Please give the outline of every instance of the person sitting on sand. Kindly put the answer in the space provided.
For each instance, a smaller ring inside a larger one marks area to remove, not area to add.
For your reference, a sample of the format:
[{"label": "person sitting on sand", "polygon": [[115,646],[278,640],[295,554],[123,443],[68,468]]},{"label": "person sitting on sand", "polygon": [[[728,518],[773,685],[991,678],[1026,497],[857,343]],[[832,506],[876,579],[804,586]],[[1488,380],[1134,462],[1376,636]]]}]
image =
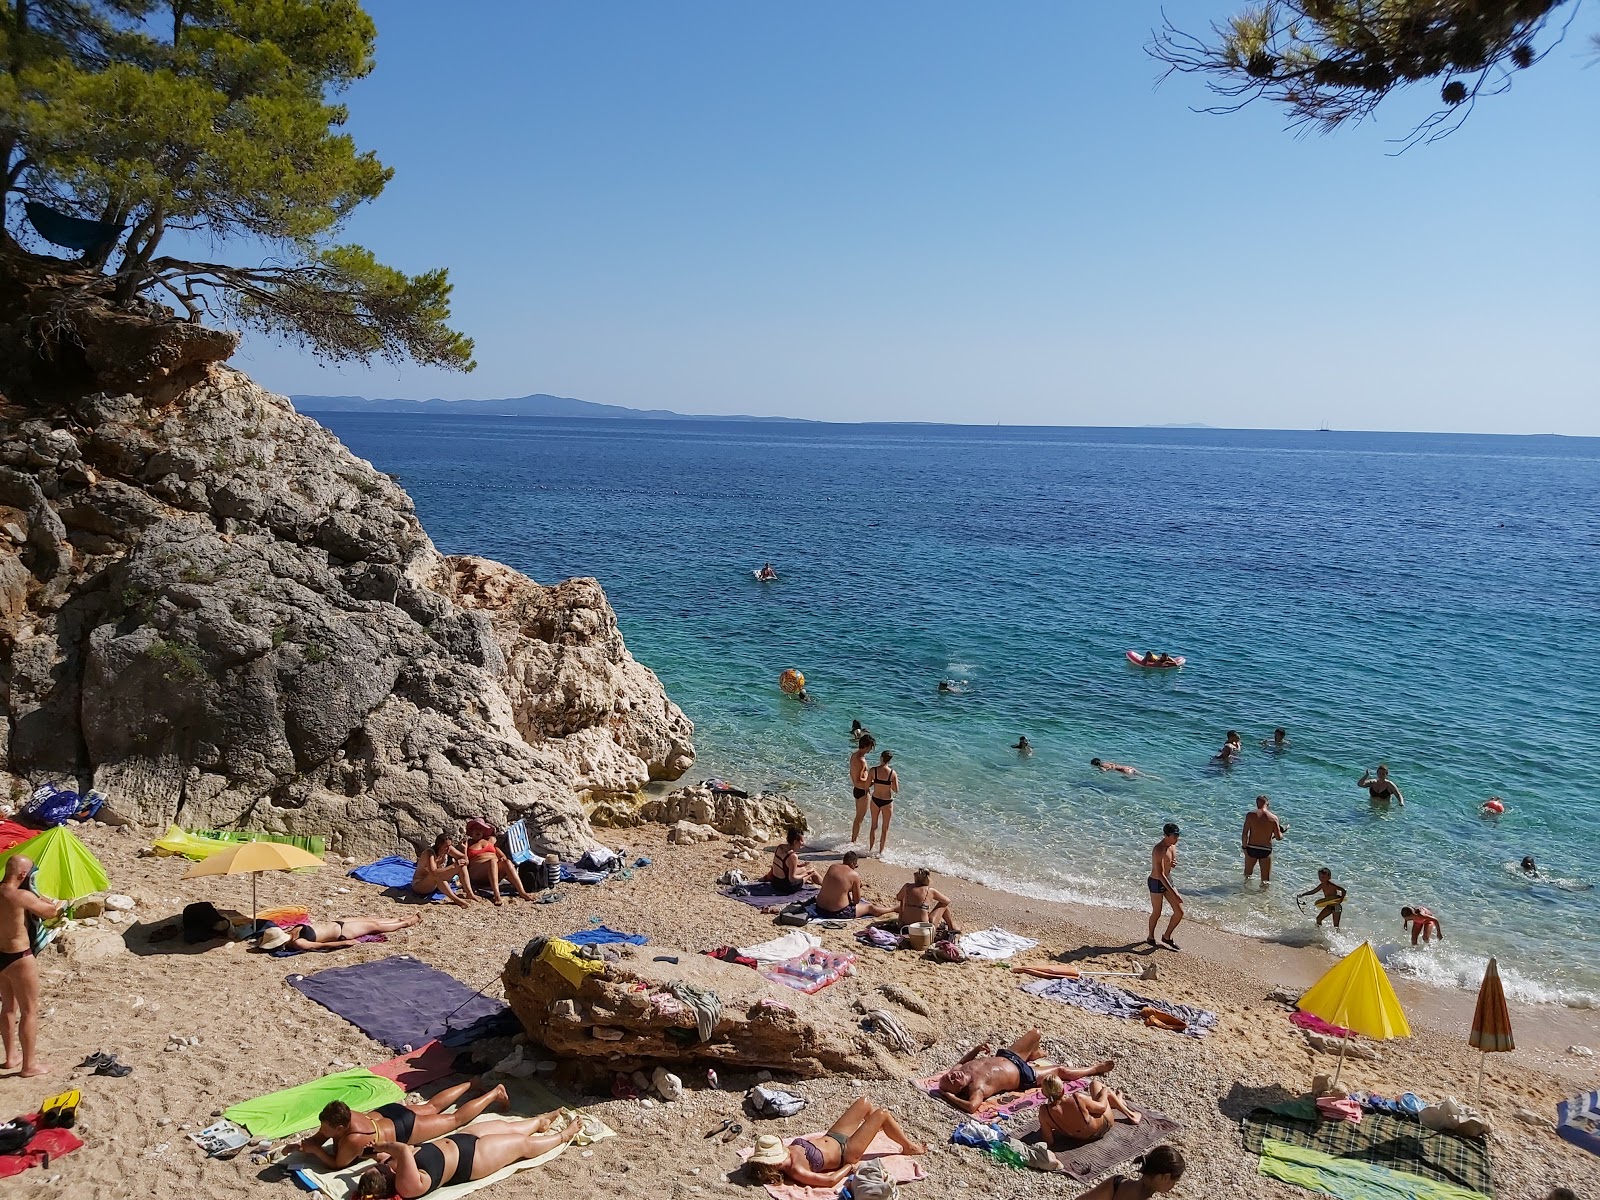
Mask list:
[{"label": "person sitting on sand", "polygon": [[1331,869],[1325,867],[1318,869],[1318,883],[1311,888],[1296,895],[1297,900],[1321,892],[1324,901],[1318,901],[1318,910],[1316,922],[1319,927],[1331,913],[1334,928],[1339,929],[1342,913],[1342,906],[1347,896],[1346,890],[1332,880]]},{"label": "person sitting on sand", "polygon": [[401,918],[385,919],[365,917],[349,917],[331,921],[299,925],[287,930],[276,927],[268,928],[260,937],[260,949],[269,951],[287,948],[299,951],[330,951],[358,945],[361,938],[377,934],[389,934],[421,924],[420,913]]},{"label": "person sitting on sand", "polygon": [[[369,1112],[354,1112],[342,1101],[332,1101],[320,1111],[318,1131],[302,1140],[296,1148],[333,1170],[343,1169],[362,1156],[374,1145],[395,1141],[417,1146],[466,1126],[491,1106],[509,1109],[509,1098],[504,1085],[499,1085],[448,1113],[444,1111],[461,1099],[472,1086],[469,1081],[437,1093],[429,1102],[418,1104],[390,1103]],[[332,1153],[324,1148],[331,1141]]]},{"label": "person sitting on sand", "polygon": [[467,1128],[476,1132],[458,1131],[414,1147],[398,1142],[378,1143],[371,1148],[378,1164],[361,1173],[350,1195],[358,1199],[392,1197],[414,1200],[443,1187],[484,1179],[517,1162],[534,1159],[571,1141],[582,1129],[582,1120],[575,1116],[559,1129],[554,1128],[563,1115],[559,1110],[524,1120],[484,1122]]},{"label": "person sitting on sand", "polygon": [[420,853],[410,889],[414,895],[428,897],[441,891],[454,903],[465,906],[472,898],[472,892],[466,869],[467,859],[465,852],[456,848],[448,833],[440,833],[431,848]]},{"label": "person sitting on sand", "polygon": [[913,881],[902,886],[895,898],[894,912],[902,926],[919,923],[932,923],[937,930],[941,926],[958,935],[962,932],[956,927],[948,898],[931,886],[931,872],[924,867],[914,871]]},{"label": "person sitting on sand", "polygon": [[774,893],[787,896],[796,893],[807,885],[819,885],[821,881],[814,869],[801,865],[798,853],[804,843],[804,832],[796,826],[787,830],[785,843],[774,851],[772,863],[767,874],[758,881],[770,883]]},{"label": "person sitting on sand", "polygon": [[1077,1200],[1149,1200],[1153,1195],[1172,1193],[1185,1170],[1186,1162],[1180,1151],[1170,1145],[1160,1145],[1145,1155],[1139,1162],[1140,1175],[1135,1179],[1119,1174],[1110,1176],[1080,1196]]},{"label": "person sitting on sand", "polygon": [[894,909],[863,900],[861,895],[862,883],[858,870],[859,855],[854,849],[843,854],[841,862],[831,865],[823,876],[815,905],[816,917],[823,919],[849,919],[857,917],[877,916],[892,913]]},{"label": "person sitting on sand", "polygon": [[502,879],[507,880],[522,899],[533,900],[523,884],[515,865],[498,843],[498,831],[488,822],[473,817],[467,823],[467,835],[468,843],[466,851],[468,877],[473,887],[487,889],[491,904],[498,906],[502,904],[500,886]]},{"label": "person sitting on sand", "polygon": [[1405,906],[1400,909],[1404,928],[1409,927],[1411,934],[1411,945],[1416,946],[1420,935],[1424,944],[1431,942],[1436,935],[1439,941],[1443,940],[1442,927],[1438,919],[1424,906]]},{"label": "person sitting on sand", "polygon": [[907,1136],[892,1113],[864,1098],[857,1099],[825,1133],[793,1140],[787,1147],[777,1135],[761,1134],[748,1161],[748,1171],[757,1184],[788,1184],[836,1190],[852,1172],[852,1168],[863,1160],[874,1138],[881,1132],[897,1144],[904,1155],[923,1155],[927,1148]]},{"label": "person sitting on sand", "polygon": [[939,1078],[938,1096],[962,1111],[974,1114],[985,1100],[1005,1093],[1031,1090],[1047,1077],[1068,1081],[1107,1074],[1115,1064],[1109,1060],[1083,1070],[1059,1066],[1035,1066],[1033,1062],[1039,1055],[1041,1033],[1033,1028],[1006,1047],[995,1051],[988,1043],[980,1044]]},{"label": "person sitting on sand", "polygon": [[1080,1144],[1100,1139],[1111,1129],[1117,1112],[1123,1114],[1131,1124],[1139,1124],[1143,1115],[1129,1107],[1120,1095],[1108,1087],[1098,1078],[1092,1079],[1088,1088],[1067,1094],[1060,1079],[1051,1075],[1040,1082],[1040,1088],[1047,1102],[1039,1109],[1039,1126],[1046,1147],[1056,1148],[1058,1141]]},{"label": "person sitting on sand", "polygon": [[1403,795],[1400,790],[1389,777],[1387,765],[1379,764],[1372,775],[1364,773],[1356,786],[1368,789],[1370,802],[1387,807],[1392,798],[1402,807],[1405,803]]},{"label": "person sitting on sand", "polygon": [[1090,760],[1090,765],[1104,772],[1114,772],[1130,778],[1138,776],[1140,772],[1135,767],[1096,757]]}]

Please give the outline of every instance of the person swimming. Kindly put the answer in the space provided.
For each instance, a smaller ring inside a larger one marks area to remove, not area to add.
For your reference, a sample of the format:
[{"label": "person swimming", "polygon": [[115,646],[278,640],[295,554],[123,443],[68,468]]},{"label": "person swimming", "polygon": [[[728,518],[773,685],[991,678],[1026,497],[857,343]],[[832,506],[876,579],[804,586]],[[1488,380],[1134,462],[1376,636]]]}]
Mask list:
[{"label": "person swimming", "polygon": [[1019,739],[1011,748],[1017,750],[1021,756],[1026,756],[1031,755],[1033,749],[1031,744],[1025,735],[1021,735]]},{"label": "person swimming", "polygon": [[1534,856],[1528,855],[1521,860],[1520,866],[1523,873],[1532,876],[1537,876],[1538,871]]},{"label": "person swimming", "polygon": [[1090,760],[1090,765],[1095,767],[1100,771],[1117,773],[1127,777],[1137,777],[1140,773],[1136,767],[1095,757]]},{"label": "person swimming", "polygon": [[1275,729],[1271,739],[1263,739],[1260,744],[1263,748],[1267,748],[1279,753],[1289,746],[1286,730],[1280,727]]}]

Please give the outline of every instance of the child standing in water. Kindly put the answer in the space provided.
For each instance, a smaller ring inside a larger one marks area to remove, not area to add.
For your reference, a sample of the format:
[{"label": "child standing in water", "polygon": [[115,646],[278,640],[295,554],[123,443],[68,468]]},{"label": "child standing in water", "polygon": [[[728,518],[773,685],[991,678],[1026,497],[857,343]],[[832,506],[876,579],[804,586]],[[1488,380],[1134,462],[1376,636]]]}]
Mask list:
[{"label": "child standing in water", "polygon": [[1342,913],[1342,905],[1347,896],[1346,890],[1332,880],[1330,868],[1323,867],[1318,870],[1318,883],[1311,888],[1297,895],[1297,900],[1321,892],[1322,898],[1317,902],[1318,912],[1315,923],[1320,926],[1331,913],[1334,928],[1339,929]]},{"label": "child standing in water", "polygon": [[1425,906],[1405,906],[1400,909],[1403,926],[1410,929],[1412,946],[1416,945],[1420,936],[1424,944],[1431,942],[1435,936],[1441,941],[1443,940],[1442,927],[1438,919]]}]

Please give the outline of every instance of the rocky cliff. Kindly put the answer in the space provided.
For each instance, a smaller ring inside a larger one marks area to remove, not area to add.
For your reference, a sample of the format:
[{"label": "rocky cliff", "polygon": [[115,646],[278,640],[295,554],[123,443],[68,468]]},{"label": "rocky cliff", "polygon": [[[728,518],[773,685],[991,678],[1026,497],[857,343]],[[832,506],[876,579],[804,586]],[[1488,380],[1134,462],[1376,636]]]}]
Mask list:
[{"label": "rocky cliff", "polygon": [[630,656],[599,584],[584,578],[544,587],[495,562],[441,556],[420,526],[406,493],[322,428],[221,362],[232,341],[184,334],[177,350],[150,349],[148,331],[114,376],[85,353],[74,386],[47,391],[14,370],[0,369],[8,395],[0,419],[0,744],[10,771],[30,781],[64,777],[107,792],[116,811],[143,822],[325,834],[346,853],[384,852],[417,844],[475,814],[499,821],[525,814],[550,850],[578,853],[591,841],[583,804],[621,800],[652,779],[677,779],[693,761],[692,727],[653,674]]}]

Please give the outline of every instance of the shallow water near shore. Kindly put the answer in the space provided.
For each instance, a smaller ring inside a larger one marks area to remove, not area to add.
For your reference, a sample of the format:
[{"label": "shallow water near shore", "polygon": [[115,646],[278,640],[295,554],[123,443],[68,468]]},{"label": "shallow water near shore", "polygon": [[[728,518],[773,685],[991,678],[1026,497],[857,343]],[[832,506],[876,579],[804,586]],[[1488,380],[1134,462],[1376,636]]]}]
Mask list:
[{"label": "shallow water near shore", "polygon": [[[894,753],[903,786],[888,854],[1028,894],[1130,908],[1129,929],[1142,932],[1149,847],[1167,819],[1183,825],[1178,876],[1193,917],[1261,938],[1344,950],[1369,937],[1392,967],[1442,985],[1474,987],[1492,953],[1514,998],[1600,1004],[1600,921],[1592,772],[1600,753],[1600,440],[1436,435],[558,420],[320,415],[357,453],[399,476],[440,549],[496,557],[542,581],[591,574],[603,581],[634,655],[653,667],[696,724],[699,761],[691,774],[790,791],[833,840],[849,833],[848,726],[857,717]],[[1290,826],[1268,892],[1241,885],[1240,822],[1261,791]],[[1317,930],[1292,900],[1325,864],[1351,893],[1341,931]],[[1400,904],[1426,903],[1443,919],[1446,942],[1413,951],[1400,930]],[[1376,811],[1353,781],[1385,761],[1408,799],[1404,809]],[[1130,647],[1188,655],[1183,671],[1145,672],[1124,661]],[[1244,734],[1244,759],[1225,771],[1208,762],[1228,728]],[[800,668],[817,702],[805,707],[777,691],[779,672]],[[1142,779],[1102,775],[1087,764],[1096,755],[1140,766]],[[1488,794],[1504,796],[1509,812],[1495,820],[1477,812]],[[1284,754],[1258,746],[1278,724],[1291,734]],[[769,559],[781,579],[759,585],[750,570]],[[1022,733],[1037,747],[1028,759],[1007,748]],[[1530,853],[1542,875],[1529,880],[1514,865]]]}]

